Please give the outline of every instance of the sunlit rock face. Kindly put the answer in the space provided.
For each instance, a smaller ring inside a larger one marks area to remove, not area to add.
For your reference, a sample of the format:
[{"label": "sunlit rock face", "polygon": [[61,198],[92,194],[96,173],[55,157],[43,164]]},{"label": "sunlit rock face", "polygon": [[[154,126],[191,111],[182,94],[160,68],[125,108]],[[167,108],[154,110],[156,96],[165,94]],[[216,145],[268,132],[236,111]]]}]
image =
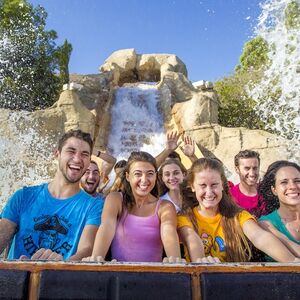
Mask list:
[{"label": "sunlit rock face", "polygon": [[0,153],[1,157],[0,174],[0,198],[1,206],[6,202],[9,195],[18,188],[24,185],[47,180],[53,176],[56,166],[53,155],[58,138],[66,131],[72,128],[79,128],[90,133],[94,139],[95,145],[103,151],[107,149],[119,158],[127,158],[130,151],[142,149],[156,155],[162,150],[166,131],[173,130],[193,136],[200,150],[206,155],[215,156],[224,162],[228,176],[235,181],[233,161],[233,156],[242,149],[249,148],[260,152],[262,160],[262,172],[272,162],[278,159],[287,159],[300,160],[298,156],[289,151],[289,141],[266,132],[241,128],[225,128],[218,125],[218,97],[211,83],[202,81],[194,85],[188,80],[186,68],[183,62],[173,54],[136,54],[134,49],[116,51],[110,56],[101,68],[100,74],[87,75],[73,74],[70,80],[82,86],[76,91],[76,85],[70,85],[62,92],[58,101],[50,108],[30,113],[0,110]]}]

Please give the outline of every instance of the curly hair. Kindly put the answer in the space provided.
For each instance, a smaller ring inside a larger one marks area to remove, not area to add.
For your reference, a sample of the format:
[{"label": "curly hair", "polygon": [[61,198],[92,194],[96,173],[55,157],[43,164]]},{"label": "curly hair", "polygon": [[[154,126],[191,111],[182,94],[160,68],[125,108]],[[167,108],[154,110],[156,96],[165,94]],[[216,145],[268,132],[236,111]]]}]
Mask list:
[{"label": "curly hair", "polygon": [[276,175],[279,170],[284,167],[293,167],[300,172],[300,166],[296,163],[285,160],[274,161],[271,165],[270,164],[262,180],[259,184],[258,189],[258,193],[261,194],[266,201],[266,210],[270,213],[275,210],[279,208],[280,205],[279,200],[277,196],[273,194],[272,189],[272,187],[275,187]]}]

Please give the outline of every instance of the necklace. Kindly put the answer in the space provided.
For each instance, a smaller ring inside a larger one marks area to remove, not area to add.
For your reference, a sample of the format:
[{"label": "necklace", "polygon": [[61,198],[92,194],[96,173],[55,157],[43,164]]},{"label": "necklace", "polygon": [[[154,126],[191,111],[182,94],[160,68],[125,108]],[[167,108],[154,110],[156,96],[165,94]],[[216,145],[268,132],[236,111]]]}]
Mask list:
[{"label": "necklace", "polygon": [[284,218],[281,218],[283,222],[286,226],[287,227],[292,230],[297,232],[298,234],[300,231],[300,225],[296,225],[296,227],[293,225],[295,224],[289,223],[288,219]]}]

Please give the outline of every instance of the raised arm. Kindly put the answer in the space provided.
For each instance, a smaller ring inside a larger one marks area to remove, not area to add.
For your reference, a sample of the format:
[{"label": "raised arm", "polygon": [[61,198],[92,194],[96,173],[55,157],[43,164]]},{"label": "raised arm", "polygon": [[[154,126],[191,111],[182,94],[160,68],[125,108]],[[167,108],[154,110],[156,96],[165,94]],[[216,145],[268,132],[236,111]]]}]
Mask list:
[{"label": "raised arm", "polygon": [[13,222],[7,219],[1,219],[0,222],[0,254],[2,253],[5,248],[9,245],[16,231],[17,226],[18,225]]},{"label": "raised arm", "polygon": [[263,229],[252,219],[245,221],[242,227],[244,233],[253,244],[257,248],[265,253],[271,257],[276,261],[281,262],[288,262],[299,261],[279,239],[269,232]]},{"label": "raised arm", "polygon": [[176,132],[168,132],[167,135],[166,145],[164,149],[160,154],[155,157],[157,166],[158,167],[161,165],[171,152],[176,150],[179,145],[178,140],[180,136],[181,135]]},{"label": "raised arm", "polygon": [[95,260],[99,260],[104,259],[107,253],[115,234],[117,223],[118,217],[122,211],[122,195],[118,192],[114,192],[109,194],[106,198],[102,214],[101,220],[101,224],[97,232],[92,252],[92,256],[87,259],[92,261]]},{"label": "raised arm", "polygon": [[101,159],[105,162],[105,166],[102,166],[101,173],[106,177],[107,177],[113,168],[117,160],[115,160],[117,159],[108,153],[104,152],[103,152],[98,149],[94,149],[93,152],[93,154]]},{"label": "raised arm", "polygon": [[300,257],[300,245],[296,243],[289,239],[288,238],[288,237],[279,231],[268,221],[259,221],[258,224],[265,230],[270,232],[278,238],[289,250],[291,252],[297,257]]},{"label": "raised arm", "polygon": [[167,257],[173,257],[177,258],[181,257],[180,251],[179,240],[178,235],[176,229],[177,224],[177,220],[176,211],[174,205],[168,201],[162,201],[159,208],[158,214],[160,218],[161,225],[160,230],[161,234],[161,238]]},{"label": "raised arm", "polygon": [[195,143],[193,139],[189,136],[185,136],[183,139],[184,145],[181,147],[180,148],[185,155],[189,158],[192,163],[199,158],[195,155]]},{"label": "raised arm", "polygon": [[191,262],[196,262],[198,261],[205,256],[203,243],[200,237],[195,231],[195,230],[187,226],[184,226],[180,228],[179,227],[178,232],[180,240],[186,247],[188,251]]}]

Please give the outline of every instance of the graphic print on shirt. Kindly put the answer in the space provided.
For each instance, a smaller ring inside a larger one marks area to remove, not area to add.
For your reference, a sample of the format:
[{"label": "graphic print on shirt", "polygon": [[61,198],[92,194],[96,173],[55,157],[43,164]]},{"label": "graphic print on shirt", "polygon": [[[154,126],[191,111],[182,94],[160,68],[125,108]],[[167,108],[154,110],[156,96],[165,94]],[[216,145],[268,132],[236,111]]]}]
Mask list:
[{"label": "graphic print on shirt", "polygon": [[67,235],[69,231],[68,227],[72,226],[65,218],[55,215],[51,216],[47,215],[42,216],[34,219],[35,224],[33,229],[34,233],[38,233],[38,235],[35,234],[23,237],[23,244],[25,249],[31,257],[38,249],[43,248],[50,249],[55,252],[63,256],[70,251],[73,246],[66,241],[63,241]]},{"label": "graphic print on shirt", "polygon": [[202,241],[204,246],[205,255],[208,256],[208,255],[212,256],[216,256],[213,254],[220,252],[224,252],[225,250],[225,245],[224,241],[220,236],[216,236],[215,239],[213,237],[206,233],[202,233],[201,236]]}]

